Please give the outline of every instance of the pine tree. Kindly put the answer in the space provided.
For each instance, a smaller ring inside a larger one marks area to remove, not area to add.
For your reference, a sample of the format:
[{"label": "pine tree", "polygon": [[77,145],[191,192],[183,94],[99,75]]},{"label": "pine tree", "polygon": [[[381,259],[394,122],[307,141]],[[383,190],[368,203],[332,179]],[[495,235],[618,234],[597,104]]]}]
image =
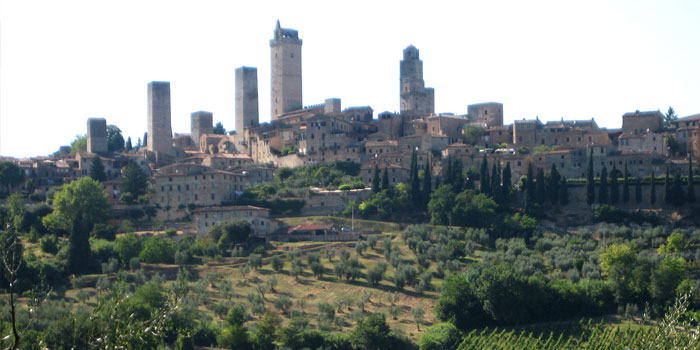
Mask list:
[{"label": "pine tree", "polygon": [[426,159],[423,182],[423,200],[424,208],[427,208],[428,203],[430,199],[430,195],[432,191],[431,169],[431,165],[428,159]]},{"label": "pine tree", "polygon": [[382,181],[382,185],[381,189],[384,190],[388,190],[390,186],[389,178],[388,173],[388,167],[385,167],[383,172]]},{"label": "pine tree", "polygon": [[686,197],[688,203],[695,203],[694,182],[692,166],[692,152],[689,157],[688,173],[687,188],[687,193]]},{"label": "pine tree", "polygon": [[561,176],[561,181],[559,185],[559,193],[558,198],[561,205],[565,205],[569,203],[568,188],[567,182],[565,176]]},{"label": "pine tree", "polygon": [[463,167],[462,163],[460,159],[456,159],[453,166],[453,171],[454,175],[453,182],[452,186],[455,193],[459,193],[463,191],[463,187],[465,183],[463,172]]},{"label": "pine tree", "polygon": [[638,175],[636,178],[635,189],[635,202],[639,204],[642,200],[642,192],[641,179]]},{"label": "pine tree", "polygon": [[656,185],[655,176],[653,172],[652,171],[651,177],[650,196],[650,202],[651,204],[655,204],[656,202]]},{"label": "pine tree", "polygon": [[629,177],[627,166],[627,162],[625,162],[624,172],[623,187],[623,201],[624,203],[628,203],[630,199]]},{"label": "pine tree", "polygon": [[595,189],[594,176],[593,153],[593,149],[591,149],[587,171],[586,184],[586,191],[587,195],[586,199],[588,205],[592,205],[595,199]]},{"label": "pine tree", "polygon": [[558,186],[559,186],[561,177],[554,163],[552,163],[551,169],[549,174],[547,186],[547,195],[550,201],[554,204],[558,203],[559,190]]},{"label": "pine tree", "polygon": [[376,163],[375,162],[374,172],[372,180],[372,193],[378,193],[380,190],[379,185],[380,187],[380,181],[378,164]]},{"label": "pine tree", "polygon": [[599,188],[599,203],[602,204],[607,204],[609,199],[609,196],[607,180],[607,169],[605,165],[604,165],[602,170],[601,172]]},{"label": "pine tree", "polygon": [[89,176],[94,180],[102,182],[106,180],[106,175],[104,165],[101,160],[99,156],[95,156],[92,160],[90,166],[89,172]]},{"label": "pine tree", "polygon": [[544,171],[541,167],[540,169],[539,167],[536,180],[536,200],[539,205],[543,205],[545,200],[545,180]]},{"label": "pine tree", "polygon": [[126,146],[126,150],[127,152],[131,151],[133,147],[132,146],[132,142],[130,137],[127,138]]},{"label": "pine tree", "polygon": [[610,202],[613,204],[617,204],[619,201],[619,189],[618,172],[615,165],[613,165],[613,168],[610,175]]},{"label": "pine tree", "polygon": [[666,170],[665,180],[664,187],[664,203],[669,205],[672,201],[671,194],[671,183],[669,171],[669,167],[667,165]]},{"label": "pine tree", "polygon": [[510,194],[512,186],[512,173],[510,165],[510,162],[507,162],[505,167],[503,171],[502,179],[503,185],[503,191],[504,197],[506,197]]},{"label": "pine tree", "polygon": [[491,193],[489,186],[490,184],[488,164],[487,157],[485,153],[481,164],[480,173],[480,192],[485,194],[490,195]]}]

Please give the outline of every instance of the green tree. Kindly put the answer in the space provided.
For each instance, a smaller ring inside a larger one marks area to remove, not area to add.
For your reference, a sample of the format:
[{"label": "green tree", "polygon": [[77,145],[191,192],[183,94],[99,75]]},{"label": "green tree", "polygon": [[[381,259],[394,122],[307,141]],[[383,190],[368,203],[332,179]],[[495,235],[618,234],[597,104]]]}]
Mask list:
[{"label": "green tree", "polygon": [[[530,204],[534,203],[535,197],[535,189],[534,180],[533,167],[532,162],[529,162],[527,171],[526,176],[525,188],[526,194],[526,203]],[[528,207],[528,205],[525,206]]]},{"label": "green tree", "polygon": [[623,177],[624,175],[623,182],[623,203],[627,203],[631,200],[630,199],[629,176],[627,166],[627,162],[625,162],[624,172]]},{"label": "green tree", "polygon": [[567,205],[569,202],[568,186],[567,181],[565,176],[562,176],[559,187],[559,202],[563,205]]},{"label": "green tree", "polygon": [[664,117],[664,127],[667,128],[671,128],[671,122],[678,119],[678,117],[673,109],[670,105]]},{"label": "green tree", "polygon": [[374,171],[372,181],[372,193],[378,193],[380,190],[380,185],[379,168],[377,163],[375,163]]},{"label": "green tree", "polygon": [[556,167],[555,163],[552,163],[551,170],[546,178],[546,182],[547,196],[552,203],[555,204],[559,202],[559,186],[561,177]]},{"label": "green tree", "polygon": [[226,132],[226,130],[221,122],[217,122],[213,129],[213,133],[215,134],[224,135]]},{"label": "green tree", "polygon": [[613,288],[616,300],[618,304],[622,304],[628,301],[632,298],[635,289],[633,272],[637,264],[637,253],[628,245],[615,243],[606,247],[600,256],[600,265],[603,275],[607,277],[609,282]]},{"label": "green tree", "polygon": [[143,249],[143,245],[142,242],[136,234],[132,233],[129,233],[125,235],[116,239],[114,249],[119,256],[121,260],[123,265],[128,264],[132,258],[137,258]]},{"label": "green tree", "polygon": [[641,203],[642,199],[642,191],[641,180],[640,176],[638,176],[636,177],[635,188],[635,201],[637,204]]},{"label": "green tree", "polygon": [[147,140],[148,140],[147,136],[147,132],[145,132],[143,138],[142,148],[143,147],[147,147]]},{"label": "green tree", "polygon": [[95,224],[105,223],[111,215],[111,206],[106,192],[100,183],[88,177],[85,177],[71,182],[70,184],[64,185],[62,189],[54,194],[53,204],[54,208],[53,212],[43,218],[43,226],[56,230],[72,231],[75,218],[80,217],[89,235]]},{"label": "green tree", "polygon": [[484,154],[481,164],[480,169],[480,192],[489,195],[491,194],[490,184],[489,171],[488,162],[486,154]]},{"label": "green tree", "polygon": [[536,184],[535,182],[536,188],[536,200],[539,205],[543,205],[545,200],[545,179],[544,172],[542,168],[539,168],[537,173]]},{"label": "green tree", "polygon": [[101,182],[105,181],[107,178],[105,171],[104,165],[101,160],[100,156],[95,156],[92,160],[90,166],[89,172],[89,176],[93,179]]},{"label": "green tree", "polygon": [[456,350],[462,339],[462,334],[453,323],[443,322],[431,326],[426,329],[420,339],[419,344],[419,350]]},{"label": "green tree", "polygon": [[388,173],[388,167],[385,167],[383,172],[382,179],[382,185],[381,189],[384,190],[389,190],[390,186],[389,178]]},{"label": "green tree", "polygon": [[358,320],[357,325],[349,334],[350,340],[354,348],[358,350],[373,350],[390,348],[392,337],[391,331],[387,323],[383,314],[375,313],[368,315],[362,319]]},{"label": "green tree", "polygon": [[432,224],[439,225],[451,224],[451,213],[455,203],[455,195],[451,185],[441,185],[432,195],[428,205],[428,211],[430,215]]},{"label": "green tree", "polygon": [[507,162],[502,174],[503,189],[503,193],[504,197],[506,197],[510,195],[512,184],[512,172],[510,164],[510,162]]},{"label": "green tree", "polygon": [[485,132],[485,128],[481,126],[473,124],[468,124],[464,126],[463,133],[464,142],[469,145],[475,145],[480,142]]},{"label": "green tree", "polygon": [[447,161],[447,165],[444,176],[445,180],[445,184],[453,184],[454,177],[454,173],[452,168],[453,166],[453,161],[451,157],[448,157]]},{"label": "green tree", "polygon": [[599,203],[602,204],[607,204],[609,201],[609,193],[607,180],[608,176],[608,174],[606,166],[604,164],[602,171],[601,170],[599,189]]},{"label": "green tree", "polygon": [[24,181],[24,176],[22,172],[18,166],[14,163],[9,161],[0,161],[0,183],[3,187],[7,193],[11,192],[12,188],[20,184]]},{"label": "green tree", "polygon": [[422,207],[426,209],[430,199],[430,197],[432,190],[431,169],[431,165],[428,157],[426,157],[426,161],[423,180],[423,203]]},{"label": "green tree", "polygon": [[422,199],[421,194],[420,188],[418,168],[417,157],[415,150],[413,150],[411,161],[410,174],[409,184],[411,192],[411,197],[415,207],[420,209],[420,203]]},{"label": "green tree", "polygon": [[90,228],[88,228],[88,222],[85,211],[80,210],[76,214],[72,219],[70,229],[68,255],[68,270],[73,274],[79,275],[88,272],[89,270],[91,258],[91,253],[89,239]]},{"label": "green tree", "polygon": [[670,134],[666,136],[666,143],[668,148],[669,148],[671,155],[676,155],[680,149],[680,144],[676,138],[672,135]]},{"label": "green tree", "polygon": [[119,152],[124,150],[125,144],[123,136],[121,130],[117,126],[113,125],[107,125],[107,144],[109,152]]},{"label": "green tree", "polygon": [[593,149],[591,149],[586,175],[586,183],[587,203],[589,206],[593,204],[595,199],[595,187],[594,174],[593,153]]},{"label": "green tree", "polygon": [[676,171],[674,175],[673,182],[671,186],[671,191],[672,195],[671,202],[676,205],[679,206],[683,205],[685,200],[684,196],[683,186],[680,174],[680,171]]},{"label": "green tree", "polygon": [[676,291],[685,276],[686,263],[682,257],[675,258],[667,255],[652,272],[649,287],[651,296],[656,304],[665,307],[670,306],[676,295]]},{"label": "green tree", "polygon": [[656,185],[655,176],[653,172],[652,172],[651,176],[650,195],[650,202],[651,204],[655,204],[656,202]]},{"label": "green tree", "polygon": [[687,191],[686,198],[688,203],[694,203],[695,201],[694,180],[694,178],[692,166],[692,152],[689,156],[688,172],[687,187]]},{"label": "green tree", "polygon": [[143,249],[139,254],[139,258],[141,262],[150,263],[172,263],[174,258],[175,248],[172,242],[169,238],[166,238],[155,236],[145,238],[143,244]]},{"label": "green tree", "polygon": [[619,201],[619,195],[620,197],[619,191],[618,170],[617,170],[615,165],[614,164],[611,172],[610,175],[610,202],[613,204],[617,204]]},{"label": "green tree", "polygon": [[488,316],[483,309],[481,300],[477,294],[476,287],[475,275],[467,275],[463,273],[452,275],[446,279],[435,307],[435,313],[439,320],[453,323],[458,329],[465,330],[484,326],[488,321]]},{"label": "green tree", "polygon": [[664,203],[667,204],[671,204],[673,201],[671,187],[671,182],[669,170],[669,168],[667,165],[666,169],[666,173],[664,181]]},{"label": "green tree", "polygon": [[256,350],[275,350],[276,331],[281,324],[281,319],[273,313],[269,312],[268,311],[258,323],[256,329],[252,335],[252,340]]},{"label": "green tree", "polygon": [[462,226],[477,227],[490,227],[493,222],[498,205],[492,198],[482,193],[477,194],[472,190],[465,190],[454,197],[454,203],[450,216],[451,220],[450,224],[454,224]]},{"label": "green tree", "polygon": [[87,150],[87,136],[85,135],[76,135],[76,137],[70,144],[71,148],[70,152],[71,154],[75,154],[81,152],[86,152]]},{"label": "green tree", "polygon": [[503,191],[501,183],[501,173],[500,164],[497,160],[493,165],[492,168],[491,183],[490,187],[491,191],[491,195],[497,203],[502,203],[503,195]]},{"label": "green tree", "polygon": [[147,176],[139,166],[134,162],[130,162],[122,168],[122,173],[123,181],[121,185],[122,200],[128,204],[135,204],[141,195],[142,196],[146,194],[148,186],[148,180]]},{"label": "green tree", "polygon": [[455,192],[458,193],[462,191],[465,185],[465,180],[463,172],[463,165],[461,160],[458,158],[454,160],[453,170],[453,180],[452,185]]}]

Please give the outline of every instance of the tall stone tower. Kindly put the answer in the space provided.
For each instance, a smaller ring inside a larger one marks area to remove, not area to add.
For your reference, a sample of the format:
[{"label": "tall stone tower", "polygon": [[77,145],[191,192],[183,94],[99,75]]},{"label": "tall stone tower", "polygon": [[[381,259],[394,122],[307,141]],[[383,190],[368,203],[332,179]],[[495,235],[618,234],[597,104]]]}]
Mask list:
[{"label": "tall stone tower", "polygon": [[155,81],[148,84],[148,133],[147,150],[150,151],[167,155],[174,155],[174,151],[172,143],[171,112],[170,82],[157,82]]},{"label": "tall stone tower", "polygon": [[195,145],[199,148],[200,136],[203,134],[213,134],[213,115],[211,112],[203,111],[199,111],[191,113],[191,137]]},{"label": "tall stone tower", "polygon": [[271,52],[271,121],[276,120],[278,116],[286,112],[297,110],[302,108],[302,65],[301,52],[302,40],[299,39],[297,30],[291,29],[281,28],[278,20],[276,26],[274,33],[274,38],[270,40]]},{"label": "tall stone tower", "polygon": [[403,52],[403,59],[400,63],[400,94],[401,114],[405,113],[421,115],[434,113],[434,88],[425,88],[423,77],[423,63],[419,57],[419,50],[411,44]]},{"label": "tall stone tower", "polygon": [[87,122],[87,152],[92,153],[108,153],[107,133],[107,129],[106,120],[103,118],[89,118]]},{"label": "tall stone tower", "polygon": [[244,135],[244,129],[250,127],[255,126],[259,124],[258,94],[257,69],[253,67],[240,67],[235,70],[235,99],[236,103],[235,110],[235,127],[238,135]]}]

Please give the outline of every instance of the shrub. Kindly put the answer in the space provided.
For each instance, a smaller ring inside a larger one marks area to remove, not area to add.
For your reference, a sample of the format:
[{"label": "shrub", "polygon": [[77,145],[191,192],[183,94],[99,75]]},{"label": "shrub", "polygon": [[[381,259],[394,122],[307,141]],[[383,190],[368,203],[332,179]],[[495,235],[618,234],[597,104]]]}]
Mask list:
[{"label": "shrub", "polygon": [[419,342],[419,346],[420,350],[455,350],[461,341],[462,334],[453,324],[442,322],[429,327],[425,330]]},{"label": "shrub", "polygon": [[56,236],[52,235],[46,235],[40,239],[40,246],[42,251],[46,253],[52,254],[56,254],[58,251],[58,239]]}]

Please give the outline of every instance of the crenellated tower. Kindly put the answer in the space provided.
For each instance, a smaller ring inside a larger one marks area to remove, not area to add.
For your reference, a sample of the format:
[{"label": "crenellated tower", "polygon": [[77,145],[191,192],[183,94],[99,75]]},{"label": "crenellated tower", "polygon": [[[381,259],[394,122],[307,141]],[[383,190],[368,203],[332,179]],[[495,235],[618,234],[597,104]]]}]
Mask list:
[{"label": "crenellated tower", "polygon": [[271,121],[276,120],[278,116],[286,112],[297,110],[303,108],[302,93],[302,67],[301,52],[302,40],[298,38],[298,30],[281,28],[278,20],[276,26],[274,33],[274,38],[270,40],[271,54]]},{"label": "crenellated tower", "polygon": [[400,63],[400,109],[402,114],[409,114],[422,115],[434,113],[434,88],[425,88],[423,77],[423,63],[419,57],[419,50],[411,44],[403,52],[403,59]]}]

